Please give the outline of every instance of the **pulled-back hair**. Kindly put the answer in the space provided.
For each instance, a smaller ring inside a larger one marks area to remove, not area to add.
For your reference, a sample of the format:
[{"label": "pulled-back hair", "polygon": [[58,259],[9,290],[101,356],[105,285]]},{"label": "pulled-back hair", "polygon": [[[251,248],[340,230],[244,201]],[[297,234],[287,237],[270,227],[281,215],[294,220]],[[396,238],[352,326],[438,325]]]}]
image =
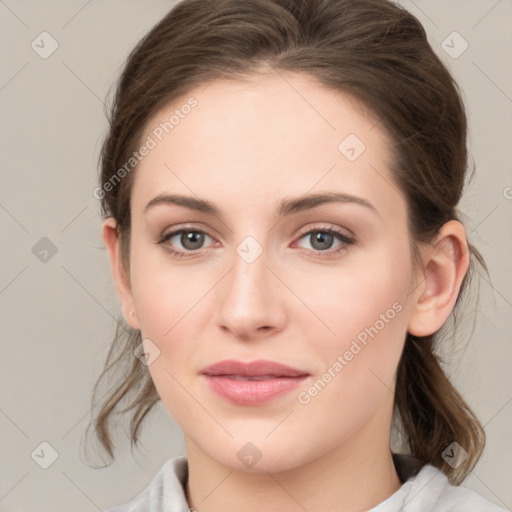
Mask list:
[{"label": "pulled-back hair", "polygon": [[[108,113],[110,125],[100,156],[101,174],[99,188],[103,218],[112,217],[117,221],[123,263],[129,268],[130,196],[135,170],[122,173],[122,179],[114,186],[112,181],[140,146],[147,127],[161,109],[198,86],[219,78],[239,80],[265,69],[303,73],[314,77],[327,87],[356,97],[378,120],[391,139],[394,159],[391,171],[408,206],[409,228],[413,245],[431,241],[445,222],[458,219],[457,206],[463,190],[468,163],[466,115],[459,90],[451,75],[432,49],[420,22],[403,8],[386,0],[182,0],[139,42],[129,55]],[[445,374],[436,347],[439,333],[424,337],[407,336],[397,371],[394,425],[403,435],[404,450],[442,470],[453,484],[459,484],[479,460],[485,441],[483,427]],[[109,455],[114,458],[109,420],[117,413],[132,410],[131,442],[137,444],[142,420],[160,399],[148,371],[133,354],[141,339],[140,332],[126,327],[120,320],[104,369],[94,389],[93,405],[97,399],[98,384],[112,370],[123,367],[125,374],[119,385],[108,394],[94,420],[95,432]],[[445,462],[441,454],[454,441],[468,452],[468,458],[455,469]],[[458,307],[476,263],[486,266],[477,250],[470,244],[470,269],[463,282],[457,301]],[[128,400],[128,406],[120,410],[122,400]]]}]

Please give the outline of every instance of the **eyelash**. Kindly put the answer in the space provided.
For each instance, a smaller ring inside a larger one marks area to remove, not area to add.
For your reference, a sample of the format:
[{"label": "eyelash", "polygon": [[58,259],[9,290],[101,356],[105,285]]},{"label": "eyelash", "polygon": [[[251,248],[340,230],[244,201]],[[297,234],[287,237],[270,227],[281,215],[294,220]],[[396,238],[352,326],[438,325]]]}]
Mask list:
[{"label": "eyelash", "polygon": [[[316,256],[321,255],[320,257],[328,257],[341,252],[347,250],[347,246],[354,244],[356,240],[332,228],[327,228],[323,226],[314,226],[300,231],[299,240],[314,233],[326,233],[334,236],[342,243],[336,248],[323,251],[317,250],[306,249],[308,253]],[[203,234],[211,238],[214,238],[209,235],[205,231],[191,227],[189,228],[184,227],[180,229],[161,235],[155,243],[162,245],[175,236],[182,233],[194,233]],[[187,258],[197,256],[197,251],[178,251],[167,245],[165,248],[172,258]]]}]

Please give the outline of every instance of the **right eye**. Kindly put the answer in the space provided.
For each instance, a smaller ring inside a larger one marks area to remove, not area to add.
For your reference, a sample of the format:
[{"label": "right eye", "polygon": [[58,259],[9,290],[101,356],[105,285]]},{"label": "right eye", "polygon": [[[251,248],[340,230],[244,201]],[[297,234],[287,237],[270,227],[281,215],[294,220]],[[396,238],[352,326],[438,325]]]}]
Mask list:
[{"label": "right eye", "polygon": [[[157,243],[162,244],[165,248],[172,256],[177,258],[195,256],[194,252],[202,249],[206,239],[213,239],[203,231],[196,229],[187,229],[183,228],[165,234],[160,237]],[[176,249],[176,246],[181,244],[181,248]]]}]

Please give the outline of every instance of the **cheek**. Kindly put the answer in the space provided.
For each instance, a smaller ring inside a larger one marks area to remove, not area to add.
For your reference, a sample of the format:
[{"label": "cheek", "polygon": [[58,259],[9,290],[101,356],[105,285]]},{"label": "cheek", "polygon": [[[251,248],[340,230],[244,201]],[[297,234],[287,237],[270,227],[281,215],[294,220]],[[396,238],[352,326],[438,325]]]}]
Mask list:
[{"label": "cheek", "polygon": [[191,266],[181,266],[172,261],[171,257],[162,248],[148,247],[141,244],[133,250],[133,260],[131,279],[133,296],[142,336],[164,341],[176,337],[177,332],[181,332],[180,339],[184,336],[183,330],[188,326],[196,326],[200,319],[198,307],[215,284],[212,274],[208,271],[195,269]]},{"label": "cheek", "polygon": [[396,249],[391,249],[376,261],[369,261],[350,272],[340,274],[336,277],[317,277],[309,295],[309,305],[323,321],[304,326],[308,333],[307,339],[317,339],[319,343],[304,349],[313,351],[323,366],[316,367],[317,373],[325,376],[321,380],[336,382],[331,388],[331,392],[350,389],[352,394],[363,400],[372,399],[377,388],[392,388],[395,373],[403,347],[410,313],[410,280],[412,268],[410,259]]},{"label": "cheek", "polygon": [[346,279],[343,286],[324,287],[324,293],[314,295],[320,316],[336,334],[317,335],[310,326],[307,338],[319,340],[316,346],[310,343],[304,352],[311,355],[310,359],[317,362],[315,376],[301,391],[297,398],[301,412],[308,418],[314,428],[322,429],[326,439],[337,439],[349,436],[365,425],[381,406],[390,406],[393,399],[395,375],[403,348],[407,327],[408,305],[406,301],[408,292],[406,267],[402,267],[402,272],[388,270],[385,278],[378,278],[378,272],[370,272]]},{"label": "cheek", "polygon": [[368,329],[374,334],[376,329],[381,334],[391,338],[397,332],[402,332],[407,322],[407,310],[409,299],[411,269],[409,261],[404,258],[398,265],[394,256],[390,255],[357,264],[350,268],[328,274],[320,273],[305,279],[304,274],[295,276],[295,286],[294,290],[299,297],[303,297],[306,304],[316,318],[310,317],[309,330],[314,329],[317,333],[322,334],[325,341],[324,346],[328,349],[335,347],[342,348],[357,336],[363,342],[368,335]]}]

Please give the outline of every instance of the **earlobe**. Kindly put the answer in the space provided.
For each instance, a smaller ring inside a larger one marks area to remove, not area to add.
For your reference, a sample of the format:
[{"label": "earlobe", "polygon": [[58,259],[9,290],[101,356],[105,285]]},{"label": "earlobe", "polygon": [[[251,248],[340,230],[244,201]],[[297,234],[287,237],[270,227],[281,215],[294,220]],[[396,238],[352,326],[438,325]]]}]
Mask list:
[{"label": "earlobe", "polygon": [[126,322],[134,329],[139,329],[131,288],[129,275],[122,260],[119,241],[119,234],[117,230],[117,222],[111,217],[104,221],[102,228],[102,237],[109,255],[110,265],[115,286],[117,291],[118,297],[122,305]]},{"label": "earlobe", "polygon": [[416,288],[413,307],[408,328],[409,333],[419,337],[432,334],[441,328],[452,311],[458,296],[462,282],[469,267],[469,254],[466,237],[465,230],[461,223],[457,221],[449,221],[443,225],[432,244],[423,248],[422,253],[423,268],[419,283]]}]

